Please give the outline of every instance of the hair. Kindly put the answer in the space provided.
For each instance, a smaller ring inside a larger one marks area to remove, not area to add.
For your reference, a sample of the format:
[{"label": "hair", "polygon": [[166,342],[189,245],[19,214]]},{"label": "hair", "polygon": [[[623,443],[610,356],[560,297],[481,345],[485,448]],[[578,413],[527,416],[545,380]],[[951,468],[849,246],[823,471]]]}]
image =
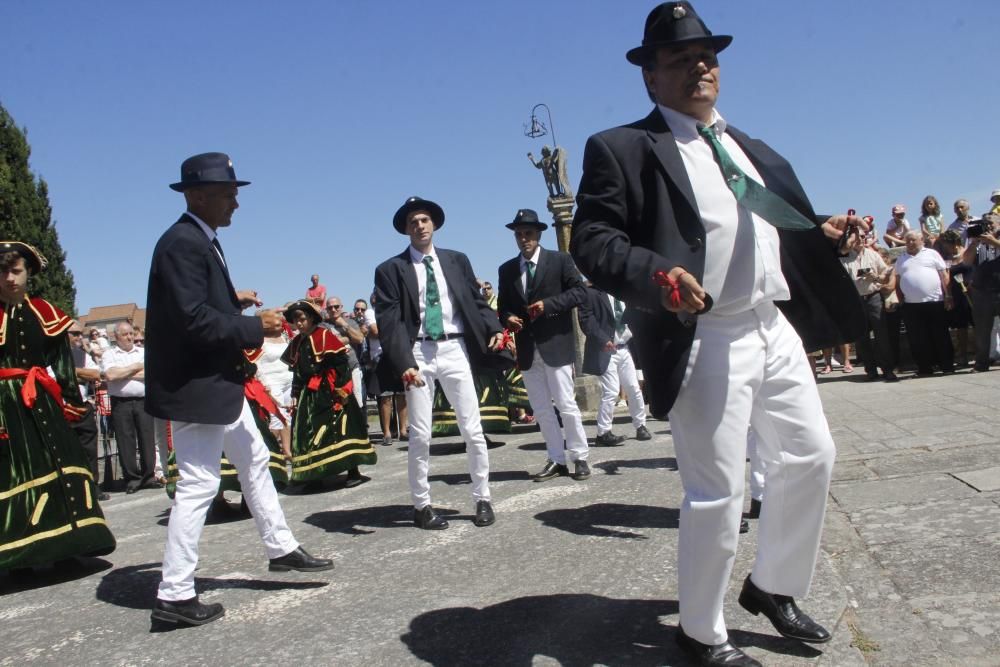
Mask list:
[{"label": "hair", "polygon": [[911,238],[921,239],[922,241],[923,237],[922,232],[914,230],[910,230],[904,234],[904,240],[907,240]]},{"label": "hair", "polygon": [[[646,51],[646,56],[643,61],[641,68],[643,72],[652,71],[655,67],[657,63],[657,50]],[[643,77],[643,85],[649,99],[654,105],[659,103]]]},{"label": "hair", "polygon": [[[8,251],[6,252],[0,253],[0,271],[10,271],[19,259],[25,260],[22,254],[16,251]],[[25,261],[25,267],[27,268],[28,264],[26,260]]]},{"label": "hair", "polygon": [[135,330],[129,322],[125,321],[120,321],[115,326],[115,333],[117,337],[118,332],[126,326],[127,326],[131,329],[133,329],[133,333],[135,333]]},{"label": "hair", "polygon": [[929,205],[932,201],[936,205],[939,213],[940,213],[940,205],[938,201],[934,196],[928,195],[923,200],[921,206],[921,211],[924,216],[930,215],[929,209]]},{"label": "hair", "polygon": [[366,308],[367,308],[369,304],[364,300],[366,299],[359,298],[354,301],[355,306],[359,303],[360,303],[364,304]]},{"label": "hair", "polygon": [[959,205],[964,204],[967,208],[970,207],[970,203],[965,199],[959,199],[954,202],[953,207],[953,208],[957,208]]}]

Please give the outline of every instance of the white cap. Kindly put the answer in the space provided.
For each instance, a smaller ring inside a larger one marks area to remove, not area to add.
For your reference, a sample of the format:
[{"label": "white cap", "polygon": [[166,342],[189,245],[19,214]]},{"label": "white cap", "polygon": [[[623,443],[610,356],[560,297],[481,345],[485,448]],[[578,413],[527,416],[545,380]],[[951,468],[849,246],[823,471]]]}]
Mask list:
[{"label": "white cap", "polygon": [[990,196],[990,199],[1000,196],[1000,188],[993,190]]}]

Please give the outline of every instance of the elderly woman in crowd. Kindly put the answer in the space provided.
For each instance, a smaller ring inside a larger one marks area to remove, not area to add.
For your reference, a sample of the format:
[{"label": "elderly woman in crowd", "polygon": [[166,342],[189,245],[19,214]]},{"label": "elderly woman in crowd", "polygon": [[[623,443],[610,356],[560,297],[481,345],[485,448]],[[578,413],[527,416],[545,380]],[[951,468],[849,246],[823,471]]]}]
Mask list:
[{"label": "elderly woman in crowd", "polygon": [[945,222],[938,201],[934,196],[928,195],[923,200],[921,206],[920,227],[926,244],[933,245],[937,238],[943,231]]},{"label": "elderly woman in crowd", "polygon": [[902,303],[902,314],[918,376],[932,375],[935,363],[944,373],[954,372],[953,350],[945,312],[954,307],[950,286],[949,266],[937,251],[924,247],[923,234],[912,230],[905,235],[906,251],[897,259],[896,270],[898,277],[897,289]]}]

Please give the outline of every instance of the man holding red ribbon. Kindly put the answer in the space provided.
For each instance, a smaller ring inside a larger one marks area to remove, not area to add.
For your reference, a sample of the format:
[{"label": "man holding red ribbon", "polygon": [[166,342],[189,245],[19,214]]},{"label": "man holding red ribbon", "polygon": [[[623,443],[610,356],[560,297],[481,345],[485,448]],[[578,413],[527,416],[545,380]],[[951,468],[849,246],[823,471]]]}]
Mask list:
[{"label": "man holding red ribbon", "polygon": [[[87,411],[81,399],[67,333],[73,321],[55,306],[40,298],[29,298],[26,292],[28,277],[42,270],[47,262],[34,247],[18,241],[0,241],[0,416],[0,517],[0,569],[26,568],[76,556],[100,556],[114,551],[115,542],[98,503],[98,490],[86,454],[69,422],[78,421]],[[55,378],[45,369],[52,368]]]},{"label": "man holding red ribbon", "polygon": [[633,330],[654,416],[669,416],[685,497],[681,507],[678,557],[679,643],[701,665],[760,665],[729,642],[722,610],[736,551],[743,503],[747,430],[751,424],[760,436],[757,449],[767,468],[756,561],[738,600],[751,614],[763,613],[783,636],[811,643],[828,642],[831,634],[798,608],[795,599],[807,595],[818,551],[835,451],[805,349],[816,349],[856,339],[865,324],[859,296],[837,259],[836,244],[849,226],[867,230],[867,223],[852,215],[817,218],[791,166],[769,146],[735,129],[716,109],[720,78],[719,54],[733,38],[711,33],[688,1],[659,4],[647,17],[642,45],[630,50],[625,57],[640,68],[645,92],[655,106],[645,119],[593,135],[586,145],[571,247],[576,262],[597,286],[627,303],[627,324]]}]

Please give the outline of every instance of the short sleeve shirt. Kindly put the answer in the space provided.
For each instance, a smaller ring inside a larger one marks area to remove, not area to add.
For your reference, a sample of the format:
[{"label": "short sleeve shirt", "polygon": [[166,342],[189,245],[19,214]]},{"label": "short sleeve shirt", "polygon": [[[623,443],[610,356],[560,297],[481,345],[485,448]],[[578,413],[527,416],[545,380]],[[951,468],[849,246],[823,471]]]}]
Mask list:
[{"label": "short sleeve shirt", "polygon": [[948,266],[938,252],[932,249],[924,248],[915,255],[904,253],[899,256],[895,265],[900,282],[900,288],[903,292],[905,303],[921,303],[939,301],[943,300],[943,295],[941,286],[940,271],[947,270]]}]

